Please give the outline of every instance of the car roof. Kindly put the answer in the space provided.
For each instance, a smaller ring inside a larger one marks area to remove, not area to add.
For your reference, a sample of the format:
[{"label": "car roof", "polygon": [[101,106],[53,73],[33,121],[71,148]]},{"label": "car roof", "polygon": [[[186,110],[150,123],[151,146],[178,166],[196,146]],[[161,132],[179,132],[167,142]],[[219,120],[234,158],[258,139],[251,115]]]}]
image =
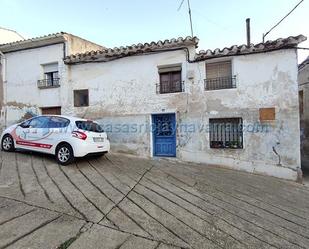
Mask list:
[{"label": "car roof", "polygon": [[60,117],[64,118],[69,119],[69,120],[74,122],[75,121],[89,121],[89,119],[84,119],[82,118],[69,116],[63,115],[47,114],[45,115],[39,115],[34,117]]}]

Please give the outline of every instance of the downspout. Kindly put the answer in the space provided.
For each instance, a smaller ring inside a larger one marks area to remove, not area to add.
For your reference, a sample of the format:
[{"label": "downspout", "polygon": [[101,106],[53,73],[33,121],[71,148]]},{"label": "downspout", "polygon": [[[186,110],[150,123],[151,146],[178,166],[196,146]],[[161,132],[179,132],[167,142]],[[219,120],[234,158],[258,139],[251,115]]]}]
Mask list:
[{"label": "downspout", "polygon": [[0,53],[1,61],[0,60],[2,72],[1,74],[2,76],[1,82],[2,80],[2,89],[0,89],[1,90],[3,91],[3,99],[1,101],[2,108],[1,108],[0,112],[4,111],[4,125],[6,128],[7,122],[7,118],[6,101],[7,92],[6,81],[6,57],[2,51],[0,49]]}]

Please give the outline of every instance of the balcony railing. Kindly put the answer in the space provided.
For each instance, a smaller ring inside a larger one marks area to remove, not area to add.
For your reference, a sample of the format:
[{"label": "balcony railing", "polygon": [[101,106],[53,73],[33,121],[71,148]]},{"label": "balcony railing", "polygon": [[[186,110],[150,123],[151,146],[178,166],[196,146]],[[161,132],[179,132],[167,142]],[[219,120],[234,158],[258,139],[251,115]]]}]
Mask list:
[{"label": "balcony railing", "polygon": [[60,86],[60,78],[50,78],[52,79],[48,79],[38,80],[37,85],[39,86],[37,87],[43,89],[46,88],[55,88]]},{"label": "balcony railing", "polygon": [[206,79],[204,80],[205,88],[206,91],[213,90],[225,89],[236,88],[236,76],[232,76],[228,77],[222,77]]},{"label": "balcony railing", "polygon": [[162,83],[156,83],[156,92],[157,94],[161,94],[174,93],[185,92],[185,81],[174,81],[176,82]]}]

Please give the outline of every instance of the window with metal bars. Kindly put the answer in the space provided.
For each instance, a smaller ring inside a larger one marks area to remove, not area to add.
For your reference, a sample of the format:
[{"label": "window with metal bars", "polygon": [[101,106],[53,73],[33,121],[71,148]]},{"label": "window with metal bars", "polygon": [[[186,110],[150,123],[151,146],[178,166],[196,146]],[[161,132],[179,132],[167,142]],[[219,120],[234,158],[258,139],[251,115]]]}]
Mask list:
[{"label": "window with metal bars", "polygon": [[210,63],[206,63],[206,79],[204,80],[205,86],[205,90],[216,90],[223,89],[236,88],[236,80],[235,76],[232,76],[232,70],[231,61],[221,61],[223,62]]},{"label": "window with metal bars", "polygon": [[183,88],[181,78],[181,71],[175,71],[171,72],[164,72],[160,73],[160,83],[159,90],[160,94],[169,93],[182,92],[183,90]]},{"label": "window with metal bars", "polygon": [[210,148],[214,148],[223,149],[225,148],[230,149],[242,149],[243,147],[243,123],[242,118],[219,118],[217,119],[209,119],[209,128],[210,144]]}]

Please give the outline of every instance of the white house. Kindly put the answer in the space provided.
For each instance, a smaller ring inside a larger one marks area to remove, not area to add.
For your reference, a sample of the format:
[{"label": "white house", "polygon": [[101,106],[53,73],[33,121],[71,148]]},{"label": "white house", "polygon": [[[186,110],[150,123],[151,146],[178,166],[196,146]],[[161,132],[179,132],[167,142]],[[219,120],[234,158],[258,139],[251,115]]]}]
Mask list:
[{"label": "white house", "polygon": [[[58,52],[58,58],[53,60],[47,56],[55,53],[44,52],[39,48],[26,52],[16,52],[4,51],[7,62],[7,78],[3,88],[7,91],[5,105],[7,118],[6,123],[12,123],[21,118],[29,110],[35,113],[47,113],[46,107],[57,107],[58,113],[80,116],[97,120],[104,125],[112,144],[112,150],[147,157],[175,157],[181,160],[213,164],[290,179],[296,180],[300,165],[300,140],[297,74],[297,45],[306,39],[302,35],[249,46],[245,45],[196,53],[199,39],[189,37],[135,45],[76,54],[68,52],[66,57]],[[51,75],[41,82],[45,66],[58,62],[58,75]],[[56,79],[57,87],[49,83]],[[27,58],[22,53],[29,53]],[[0,51],[5,49],[0,45]]]},{"label": "white house", "polygon": [[68,92],[65,88],[67,79],[71,73],[64,64],[63,60],[66,56],[91,50],[103,49],[104,47],[81,38],[67,33],[61,32],[62,33],[51,34],[46,36],[0,45],[1,67],[0,73],[3,75],[0,78],[0,98],[1,118],[2,124],[9,124],[13,123],[27,115],[43,113],[61,113],[61,108],[67,100],[68,96]]}]

